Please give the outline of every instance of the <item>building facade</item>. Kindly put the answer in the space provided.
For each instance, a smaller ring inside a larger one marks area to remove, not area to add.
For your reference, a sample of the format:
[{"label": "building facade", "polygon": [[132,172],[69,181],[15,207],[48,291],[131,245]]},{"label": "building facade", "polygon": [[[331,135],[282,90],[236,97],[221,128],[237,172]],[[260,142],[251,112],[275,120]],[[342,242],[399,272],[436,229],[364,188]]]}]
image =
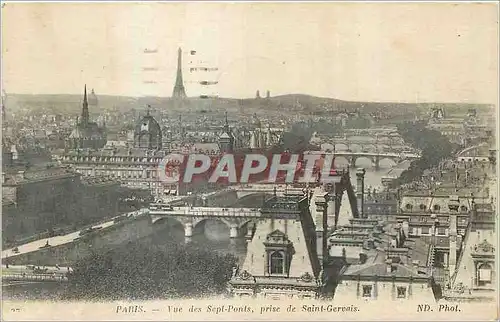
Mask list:
[{"label": "building facade", "polygon": [[[248,246],[246,259],[242,267],[236,270],[229,283],[229,291],[233,296],[242,298],[249,297],[272,299],[310,299],[319,297],[323,286],[323,273],[320,255],[326,254],[326,241],[321,234],[317,235],[316,228],[309,209],[309,202],[307,196],[303,197],[294,196],[280,197],[275,196],[266,202],[262,210],[262,219],[257,220],[255,227],[255,232]],[[326,221],[326,204],[324,199],[318,201],[322,209],[318,209],[319,215]]]}]

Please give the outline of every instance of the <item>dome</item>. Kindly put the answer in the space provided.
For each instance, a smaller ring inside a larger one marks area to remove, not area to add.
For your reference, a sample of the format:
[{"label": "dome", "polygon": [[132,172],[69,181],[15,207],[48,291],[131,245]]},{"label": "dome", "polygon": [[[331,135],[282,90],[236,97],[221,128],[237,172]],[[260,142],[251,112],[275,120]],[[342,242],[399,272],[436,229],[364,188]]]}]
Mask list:
[{"label": "dome", "polygon": [[136,125],[134,133],[134,146],[141,148],[160,149],[162,140],[162,133],[161,128],[157,121],[149,113],[141,119]]},{"label": "dome", "polygon": [[98,104],[98,100],[96,95],[94,91],[94,89],[92,89],[90,94],[88,98],[88,104],[91,106],[97,106]]}]

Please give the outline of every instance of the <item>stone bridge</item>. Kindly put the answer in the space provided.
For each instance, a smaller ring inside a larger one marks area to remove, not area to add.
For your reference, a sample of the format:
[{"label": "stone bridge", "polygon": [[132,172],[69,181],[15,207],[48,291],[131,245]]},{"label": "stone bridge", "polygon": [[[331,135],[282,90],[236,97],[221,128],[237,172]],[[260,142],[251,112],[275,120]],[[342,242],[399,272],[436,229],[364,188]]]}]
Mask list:
[{"label": "stone bridge", "polygon": [[[190,239],[203,221],[210,220],[217,220],[223,222],[229,229],[230,238],[233,239],[243,235],[246,230],[246,237],[251,238],[255,222],[260,219],[279,218],[279,214],[272,214],[267,211],[261,211],[262,208],[254,207],[237,207],[181,206],[174,206],[165,202],[157,202],[151,204],[149,208],[149,215],[153,225],[163,220],[173,219],[182,224],[186,240]],[[338,219],[343,194],[347,193],[353,214],[356,218],[361,215],[358,211],[356,196],[351,184],[348,171],[342,171],[326,183],[328,206],[328,216],[332,226],[335,226]],[[239,199],[248,196],[263,195],[262,206],[264,208],[266,195],[296,195],[307,196],[309,191],[312,195],[312,190],[308,189],[304,184],[300,187],[291,185],[258,183],[247,185],[237,185],[229,187],[221,193],[237,192]]]},{"label": "stone bridge", "polygon": [[263,216],[259,208],[231,208],[209,207],[192,207],[188,206],[180,207],[173,207],[167,204],[155,203],[150,205],[149,210],[149,214],[153,224],[165,219],[171,218],[176,220],[182,224],[186,238],[191,238],[193,235],[193,230],[202,222],[206,220],[213,219],[219,220],[228,226],[230,233],[230,238],[237,238],[239,235],[239,230],[253,220]]},{"label": "stone bridge", "polygon": [[[327,153],[332,153],[337,161],[341,158],[345,159],[346,163],[352,168],[359,166],[355,163],[362,158],[369,159],[371,162],[371,166],[376,169],[380,169],[380,162],[383,160],[390,160],[397,164],[401,163],[402,161],[409,160],[415,160],[421,157],[421,153],[409,153],[401,152],[403,153],[387,152],[383,153],[371,152],[362,152],[340,151],[336,151],[335,153],[323,151],[310,151],[307,153],[323,154]],[[340,164],[336,167],[341,168],[343,167]]]},{"label": "stone bridge", "polygon": [[238,199],[244,198],[244,197],[257,194],[275,194],[279,196],[283,196],[287,194],[295,195],[300,194],[304,194],[306,188],[302,187],[296,187],[292,185],[278,184],[273,184],[262,183],[258,184],[236,185],[228,188],[237,192]]},{"label": "stone bridge", "polygon": [[419,159],[422,155],[415,153],[383,153],[361,152],[348,152],[341,151],[335,153],[336,158],[342,157],[346,159],[350,167],[354,168],[357,167],[356,163],[357,159],[366,158],[370,160],[372,165],[375,169],[380,169],[380,161],[387,159],[388,160],[392,160],[396,165],[406,160],[415,160]]},{"label": "stone bridge", "polygon": [[468,160],[472,160],[476,159],[481,160],[481,158],[485,158],[487,159],[490,155],[490,144],[486,142],[483,142],[483,143],[465,148],[459,152],[456,155],[459,160],[461,159]]}]

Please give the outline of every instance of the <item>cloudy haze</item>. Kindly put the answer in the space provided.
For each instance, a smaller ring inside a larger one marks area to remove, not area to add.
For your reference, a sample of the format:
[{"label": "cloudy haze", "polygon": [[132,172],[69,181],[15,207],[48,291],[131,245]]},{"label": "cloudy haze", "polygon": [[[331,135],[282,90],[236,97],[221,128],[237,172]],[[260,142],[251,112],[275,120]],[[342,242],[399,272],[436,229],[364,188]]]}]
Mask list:
[{"label": "cloudy haze", "polygon": [[[170,96],[175,78],[177,47],[183,47],[186,87],[189,96],[196,96],[206,90],[192,82],[202,79],[187,72],[190,66],[217,66],[221,73],[210,75],[220,83],[212,89],[223,97],[254,97],[256,90],[270,90],[272,94],[301,93],[350,100],[393,101],[435,101],[493,103],[497,101],[498,75],[498,27],[497,6],[490,4],[393,4],[318,3],[314,4],[282,3],[204,3],[134,3],[83,4],[46,3],[42,4],[7,4],[2,13],[3,86],[8,93],[80,93],[85,82],[100,94]],[[144,54],[145,48],[158,50],[156,54]],[[144,71],[143,67],[155,67],[159,71]],[[188,55],[190,50],[196,50],[196,56]]]}]

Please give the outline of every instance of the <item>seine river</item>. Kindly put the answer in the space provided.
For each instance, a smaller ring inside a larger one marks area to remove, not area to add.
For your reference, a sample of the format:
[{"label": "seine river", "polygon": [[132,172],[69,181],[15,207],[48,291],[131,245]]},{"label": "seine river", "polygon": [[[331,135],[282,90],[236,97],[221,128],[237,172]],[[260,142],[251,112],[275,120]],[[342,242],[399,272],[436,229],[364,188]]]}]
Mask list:
[{"label": "seine river", "polygon": [[[231,253],[238,257],[241,266],[244,260],[246,252],[246,244],[243,238],[238,239],[236,243],[231,243],[229,239],[229,231],[226,225],[217,221],[206,221],[204,227],[204,232],[199,233],[194,236],[191,242],[198,247],[218,251],[222,253]],[[3,295],[4,299],[60,299],[61,295],[64,290],[64,286],[53,283],[37,283],[20,282],[18,283],[11,283],[3,285]],[[165,223],[163,227],[159,227],[156,233],[137,242],[161,244],[174,242],[185,243],[182,227],[170,223]],[[377,171],[368,168],[365,177],[365,187],[376,187],[379,191],[381,188],[381,178],[387,175],[391,169],[385,168]],[[409,165],[403,164],[392,170],[394,174],[398,174]],[[352,175],[351,179],[355,186],[356,178],[355,171],[352,171]]]}]

